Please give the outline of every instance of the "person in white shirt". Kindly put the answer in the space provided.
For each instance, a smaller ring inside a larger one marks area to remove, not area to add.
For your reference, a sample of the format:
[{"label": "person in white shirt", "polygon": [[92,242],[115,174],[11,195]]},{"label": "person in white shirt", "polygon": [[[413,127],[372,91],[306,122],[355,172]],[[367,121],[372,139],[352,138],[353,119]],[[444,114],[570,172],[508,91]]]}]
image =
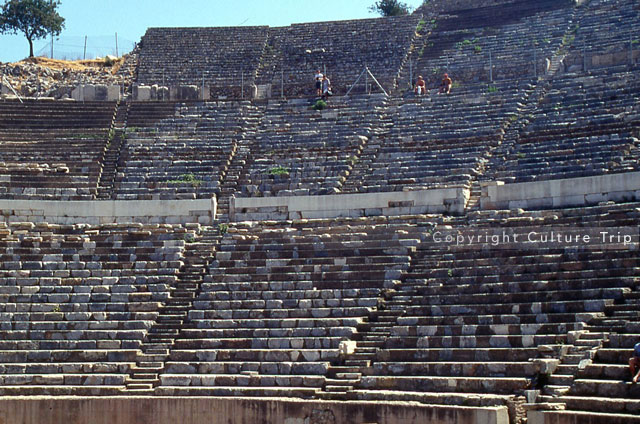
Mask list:
[{"label": "person in white shirt", "polygon": [[321,96],[322,94],[322,87],[323,75],[321,71],[322,70],[317,70],[317,72],[315,76],[315,79],[316,83],[315,84],[316,88],[317,96]]}]

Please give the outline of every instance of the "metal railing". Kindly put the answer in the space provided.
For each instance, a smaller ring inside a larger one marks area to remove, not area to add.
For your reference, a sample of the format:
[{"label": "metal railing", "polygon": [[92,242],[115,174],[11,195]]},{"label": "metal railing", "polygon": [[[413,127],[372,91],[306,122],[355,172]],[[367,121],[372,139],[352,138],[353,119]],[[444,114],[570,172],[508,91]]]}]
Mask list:
[{"label": "metal railing", "polygon": [[2,84],[5,84],[13,93],[18,99],[21,102],[19,103],[23,103],[23,101],[20,95],[19,95],[8,81],[4,75],[3,74],[2,80]]}]

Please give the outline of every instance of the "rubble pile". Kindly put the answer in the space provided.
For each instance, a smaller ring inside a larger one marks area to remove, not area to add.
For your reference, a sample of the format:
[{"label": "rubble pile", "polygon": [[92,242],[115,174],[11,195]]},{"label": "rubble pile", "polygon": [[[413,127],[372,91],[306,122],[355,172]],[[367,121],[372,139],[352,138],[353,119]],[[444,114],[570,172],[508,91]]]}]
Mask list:
[{"label": "rubble pile", "polygon": [[127,89],[135,78],[135,66],[130,66],[137,61],[135,53],[118,58],[110,57],[87,61],[65,61],[42,58],[32,58],[14,63],[0,63],[0,79],[1,95],[5,97],[14,96],[8,84],[22,97],[31,97],[36,98],[49,97],[57,99],[69,98],[73,89],[82,84],[101,85],[124,85]]}]

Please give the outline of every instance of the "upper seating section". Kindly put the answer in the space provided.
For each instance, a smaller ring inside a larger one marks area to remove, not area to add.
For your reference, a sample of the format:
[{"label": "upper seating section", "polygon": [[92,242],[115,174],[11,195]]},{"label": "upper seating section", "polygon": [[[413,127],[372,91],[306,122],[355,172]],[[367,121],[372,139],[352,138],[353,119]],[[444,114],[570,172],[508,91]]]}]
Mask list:
[{"label": "upper seating section", "polygon": [[420,236],[420,217],[400,218],[373,218],[260,223],[255,222],[230,224],[189,316],[194,329],[185,329],[171,351],[159,393],[165,395],[183,394],[311,396],[324,385],[329,363],[338,359],[340,342],[349,339],[358,324],[376,307],[383,291],[391,287],[407,267],[409,256]]},{"label": "upper seating section", "polygon": [[639,170],[640,144],[635,129],[640,123],[637,117],[637,94],[640,89],[640,80],[637,71],[618,68],[599,69],[580,76],[569,74],[554,79],[551,86],[524,128],[520,131],[516,142],[510,145],[504,157],[495,158],[490,171],[486,174],[488,179],[495,179],[507,182],[524,182],[542,180],[571,178]]},{"label": "upper seating section", "polygon": [[[273,84],[273,93],[280,93],[284,78],[284,95],[291,96],[311,95],[315,94],[314,77],[317,70],[326,71],[331,81],[335,93],[344,94],[367,66],[387,91],[392,90],[395,86],[396,79],[415,34],[420,17],[416,15],[345,21],[298,24],[287,27],[270,29],[264,57],[258,75],[258,84]],[[377,87],[369,80],[373,90],[378,91]],[[360,92],[364,92],[364,77],[361,86]]]},{"label": "upper seating section", "polygon": [[640,25],[640,10],[636,1],[632,0],[619,0],[615,1],[599,0],[592,0],[585,5],[585,10],[578,23],[570,54],[581,56],[585,50],[588,55],[600,55],[610,53],[619,54],[618,58],[613,58],[600,64],[596,62],[591,63],[591,67],[608,66],[612,64],[629,64],[629,51],[630,47],[636,50],[635,63],[638,63],[637,51],[640,47],[640,35],[637,30]]},{"label": "upper seating section", "polygon": [[[485,7],[464,9],[442,13],[425,27],[430,29],[430,33],[423,34],[422,40],[413,51],[411,57],[414,80],[418,74],[424,77],[429,87],[439,85],[443,72],[448,72],[454,81],[465,82],[489,81],[491,77],[495,80],[529,78],[544,74],[546,70],[546,58],[550,59],[560,45],[572,22],[572,14],[571,2],[563,1],[544,0],[544,1],[522,1]],[[409,76],[405,67],[402,81],[408,81]],[[490,72],[490,62],[493,67],[492,76]]]},{"label": "upper seating section", "polygon": [[104,151],[109,140],[109,131],[113,117],[115,105],[107,102],[91,103],[28,101],[21,103],[11,101],[0,103],[0,172],[3,176],[0,180],[0,198],[11,199],[82,200],[95,199]]},{"label": "upper seating section", "polygon": [[323,111],[310,110],[308,103],[280,101],[271,103],[266,110],[245,168],[240,177],[239,185],[241,189],[238,195],[246,197],[257,197],[334,194],[340,192],[341,186],[367,141],[375,134],[376,128],[379,124],[381,112],[385,105],[385,98],[381,96],[351,98],[333,98],[330,102],[330,108]]},{"label": "upper seating section", "polygon": [[207,85],[232,89],[239,98],[243,73],[246,86],[252,84],[267,37],[267,27],[221,27],[219,28],[150,28],[142,38],[137,83],[148,85],[202,85],[203,81]]},{"label": "upper seating section", "polygon": [[181,226],[129,224],[116,224],[97,226],[11,223],[0,225],[0,391],[2,395],[19,394],[90,395],[116,393],[124,387],[124,381],[148,330],[156,320],[160,306],[169,296],[169,287],[177,279],[187,230]]},{"label": "upper seating section", "polygon": [[115,186],[116,199],[125,200],[178,199],[210,198],[220,193],[220,185],[239,142],[248,136],[247,125],[253,125],[251,115],[256,109],[247,103],[219,102],[189,104],[180,103],[168,104],[164,110],[154,103],[134,104],[129,114],[125,148],[120,159]]}]

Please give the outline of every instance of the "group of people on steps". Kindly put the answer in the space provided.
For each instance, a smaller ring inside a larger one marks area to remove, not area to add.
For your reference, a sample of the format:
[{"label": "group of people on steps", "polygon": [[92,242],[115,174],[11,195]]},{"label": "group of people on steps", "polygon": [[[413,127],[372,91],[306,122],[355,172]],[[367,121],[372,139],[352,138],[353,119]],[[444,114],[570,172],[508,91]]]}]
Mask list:
[{"label": "group of people on steps", "polygon": [[[332,95],[331,82],[327,75],[322,73],[322,71],[318,69],[315,75],[315,83],[316,95],[326,101]],[[452,86],[452,79],[445,72],[438,92],[438,94],[450,94]],[[422,76],[419,76],[414,87],[414,94],[418,96],[425,95],[427,91],[426,87],[426,83]]]}]

